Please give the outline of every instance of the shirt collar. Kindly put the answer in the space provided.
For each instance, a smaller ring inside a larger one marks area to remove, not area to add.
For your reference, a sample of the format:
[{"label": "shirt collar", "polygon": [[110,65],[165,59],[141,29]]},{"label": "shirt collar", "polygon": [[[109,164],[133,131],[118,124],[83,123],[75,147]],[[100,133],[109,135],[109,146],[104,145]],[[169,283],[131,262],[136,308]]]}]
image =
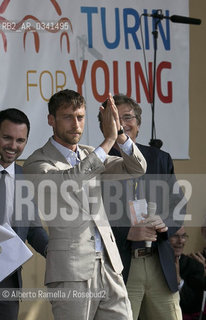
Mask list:
[{"label": "shirt collar", "polygon": [[72,163],[74,158],[78,160],[76,161],[80,161],[79,158],[79,147],[77,144],[77,151],[75,152],[64,146],[59,143],[51,137],[50,140],[50,141],[65,158],[68,161]]},{"label": "shirt collar", "polygon": [[6,170],[9,175],[13,178],[14,178],[15,172],[15,164],[13,161],[13,163],[6,168],[4,168],[1,164],[0,167],[0,172],[4,170]]}]

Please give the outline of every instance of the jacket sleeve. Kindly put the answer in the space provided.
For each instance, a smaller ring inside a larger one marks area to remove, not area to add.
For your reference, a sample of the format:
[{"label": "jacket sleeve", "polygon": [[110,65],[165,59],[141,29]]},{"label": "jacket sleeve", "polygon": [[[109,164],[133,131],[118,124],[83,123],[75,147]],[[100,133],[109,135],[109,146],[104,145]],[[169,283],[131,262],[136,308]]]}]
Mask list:
[{"label": "jacket sleeve", "polygon": [[33,222],[32,220],[28,229],[27,238],[29,244],[39,253],[43,256],[46,257],[47,252],[48,240],[48,235],[46,231],[42,226],[42,225],[38,212],[37,208],[35,206],[35,219]]},{"label": "jacket sleeve", "polygon": [[[128,155],[121,150],[120,152],[121,156],[122,157],[112,156],[107,156],[107,158],[105,162],[105,173],[108,174],[125,174],[124,179],[127,179],[132,177],[130,176],[137,177],[143,175],[146,171],[147,167],[147,163],[143,155],[137,146],[133,142],[133,147],[132,145],[133,150],[131,155]],[[128,177],[126,174],[129,174]]]},{"label": "jacket sleeve", "polygon": [[183,312],[187,313],[196,312],[200,311],[201,307],[203,293],[204,281],[204,268],[202,264],[191,258],[186,256],[182,256],[180,260],[180,275],[184,282],[183,286],[180,291],[180,304],[183,311]]},{"label": "jacket sleeve", "polygon": [[48,241],[48,236],[46,232],[43,227],[30,227],[28,232],[27,239],[29,244],[39,253],[43,256],[46,257]]}]

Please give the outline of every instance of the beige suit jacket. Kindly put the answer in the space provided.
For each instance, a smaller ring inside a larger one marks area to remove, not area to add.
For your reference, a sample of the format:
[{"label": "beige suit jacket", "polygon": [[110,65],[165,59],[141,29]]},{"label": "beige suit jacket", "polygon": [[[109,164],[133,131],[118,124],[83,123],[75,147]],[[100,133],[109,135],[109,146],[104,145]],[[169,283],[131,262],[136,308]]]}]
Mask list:
[{"label": "beige suit jacket", "polygon": [[87,146],[79,145],[81,162],[77,165],[73,167],[69,164],[63,156],[52,144],[49,140],[43,147],[37,150],[25,161],[24,168],[24,172],[30,180],[34,183],[36,190],[35,197],[42,216],[47,222],[49,229],[49,241],[46,264],[46,269],[45,284],[60,281],[81,281],[91,279],[94,270],[95,258],[95,227],[97,227],[114,270],[118,273],[122,272],[123,267],[112,231],[105,212],[102,200],[100,183],[97,177],[105,173],[112,177],[123,178],[145,174],[146,168],[146,161],[135,144],[133,144],[133,154],[129,156],[122,152],[122,158],[118,157],[107,156],[106,162],[102,163],[95,153],[93,147]]}]

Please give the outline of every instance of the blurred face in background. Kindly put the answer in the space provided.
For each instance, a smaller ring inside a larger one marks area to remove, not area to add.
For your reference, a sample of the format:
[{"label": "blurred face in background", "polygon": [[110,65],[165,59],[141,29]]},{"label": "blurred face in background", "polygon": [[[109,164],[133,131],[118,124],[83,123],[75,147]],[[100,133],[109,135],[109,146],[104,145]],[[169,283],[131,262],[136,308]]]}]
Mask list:
[{"label": "blurred face in background", "polygon": [[117,105],[118,112],[119,114],[120,122],[123,127],[125,134],[127,134],[135,143],[139,130],[139,126],[133,109],[127,104],[123,104],[121,105]]},{"label": "blurred face in background", "polygon": [[175,257],[180,257],[183,252],[186,241],[188,237],[188,236],[185,231],[184,227],[182,227],[171,237],[170,238],[170,243],[174,251]]}]

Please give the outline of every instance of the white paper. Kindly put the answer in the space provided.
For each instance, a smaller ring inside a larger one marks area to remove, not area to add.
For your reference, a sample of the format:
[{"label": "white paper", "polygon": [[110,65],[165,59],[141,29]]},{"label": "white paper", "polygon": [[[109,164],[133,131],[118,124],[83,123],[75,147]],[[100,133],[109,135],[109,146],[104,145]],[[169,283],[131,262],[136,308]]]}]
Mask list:
[{"label": "white paper", "polygon": [[4,242],[5,241],[14,237],[15,235],[15,231],[14,233],[13,228],[11,231],[9,226],[8,223],[3,224],[5,225],[0,225],[0,243]]},{"label": "white paper", "polygon": [[13,232],[14,237],[10,239],[5,241],[0,244],[0,282],[4,279],[18,268],[29,259],[31,258],[33,254],[32,253],[25,244],[20,238],[13,230],[9,225],[9,231]]},{"label": "white paper", "polygon": [[129,204],[131,216],[131,221],[132,225],[136,225],[137,224],[141,221],[145,219],[144,214],[147,214],[147,204],[146,199],[141,199],[139,200],[129,201]]}]

